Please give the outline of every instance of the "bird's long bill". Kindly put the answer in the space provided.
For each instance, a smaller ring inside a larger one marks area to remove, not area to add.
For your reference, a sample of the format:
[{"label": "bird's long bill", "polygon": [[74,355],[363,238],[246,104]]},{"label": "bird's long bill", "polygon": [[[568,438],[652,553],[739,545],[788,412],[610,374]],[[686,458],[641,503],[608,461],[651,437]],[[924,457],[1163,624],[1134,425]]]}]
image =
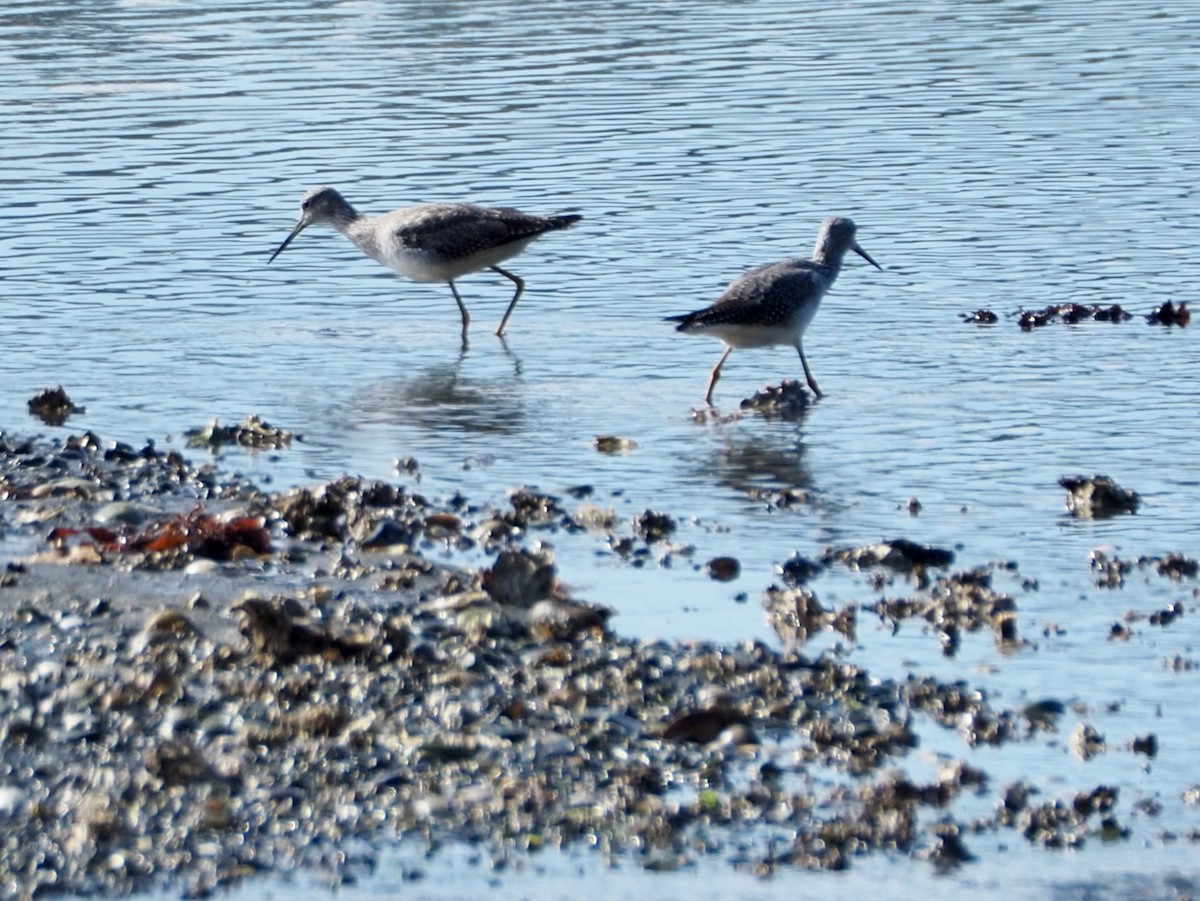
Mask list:
[{"label": "bird's long bill", "polygon": [[852,245],[852,249],[858,254],[882,272],[882,267],[864,250],[856,243]]},{"label": "bird's long bill", "polygon": [[307,223],[302,219],[295,227],[289,235],[275,251],[268,261],[269,265],[293,240],[303,229]]}]

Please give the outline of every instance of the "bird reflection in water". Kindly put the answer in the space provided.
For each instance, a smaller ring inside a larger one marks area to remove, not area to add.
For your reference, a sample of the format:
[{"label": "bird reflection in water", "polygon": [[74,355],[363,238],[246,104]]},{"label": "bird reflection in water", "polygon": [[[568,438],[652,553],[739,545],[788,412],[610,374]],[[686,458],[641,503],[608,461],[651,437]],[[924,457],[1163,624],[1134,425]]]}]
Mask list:
[{"label": "bird reflection in water", "polygon": [[355,420],[421,428],[450,435],[464,432],[478,434],[514,435],[526,428],[526,412],[523,392],[512,390],[520,381],[522,366],[520,360],[509,351],[512,368],[508,371],[485,375],[462,373],[465,353],[450,365],[435,366],[405,378],[382,380],[364,387],[351,398],[345,413]]},{"label": "bird reflection in water", "polygon": [[764,434],[760,432],[750,434],[740,430],[727,435],[721,445],[713,449],[706,461],[705,471],[710,479],[714,474],[720,482],[741,492],[782,491],[805,492],[812,487],[812,476],[804,462],[805,445],[798,430],[785,428]]}]

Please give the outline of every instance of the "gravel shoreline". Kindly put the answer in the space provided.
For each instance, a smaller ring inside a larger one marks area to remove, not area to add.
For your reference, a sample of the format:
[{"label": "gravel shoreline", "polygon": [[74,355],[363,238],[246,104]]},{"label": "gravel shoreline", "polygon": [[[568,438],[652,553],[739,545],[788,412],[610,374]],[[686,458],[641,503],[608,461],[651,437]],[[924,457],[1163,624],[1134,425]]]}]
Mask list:
[{"label": "gravel shoreline", "polygon": [[[569,510],[556,498],[515,491],[506,507],[478,506],[459,496],[437,503],[394,485],[344,478],[325,486],[274,492],[148,445],[140,450],[84,434],[57,441],[0,435],[0,647],[0,893],[10,897],[119,893],[166,886],[200,897],[242,880],[308,868],[351,879],[368,868],[381,844],[415,836],[429,845],[474,842],[497,857],[578,843],[662,870],[738,845],[740,865],[762,876],[782,867],[844,869],[859,855],[882,850],[922,858],[941,870],[968,864],[972,832],[1006,830],[1047,846],[1075,846],[1092,834],[1121,835],[1112,788],[1089,786],[1069,800],[1034,804],[1029,785],[991,786],[985,773],[954,759],[929,783],[914,783],[896,770],[915,745],[918,720],[958,731],[966,745],[1026,740],[1038,725],[1024,712],[996,710],[965,682],[882,680],[829,654],[813,657],[764,645],[644,642],[618,636],[604,607],[570,598],[537,534],[542,529],[587,533],[631,554],[668,536],[670,517],[642,515],[630,536],[584,499]],[[941,618],[949,632],[991,625],[1000,641],[1014,641],[1012,600],[991,593],[985,573],[944,576],[910,605],[895,602],[879,616]],[[823,611],[797,577],[769,596],[770,616],[798,645],[817,628],[853,629],[853,611]],[[492,564],[476,573],[434,563],[426,551],[444,545],[485,551]],[[859,563],[916,566],[913,546],[898,542],[860,552]],[[974,820],[956,819],[953,802],[963,792],[994,795],[994,815]],[[832,782],[809,775],[817,768],[845,777]]]}]

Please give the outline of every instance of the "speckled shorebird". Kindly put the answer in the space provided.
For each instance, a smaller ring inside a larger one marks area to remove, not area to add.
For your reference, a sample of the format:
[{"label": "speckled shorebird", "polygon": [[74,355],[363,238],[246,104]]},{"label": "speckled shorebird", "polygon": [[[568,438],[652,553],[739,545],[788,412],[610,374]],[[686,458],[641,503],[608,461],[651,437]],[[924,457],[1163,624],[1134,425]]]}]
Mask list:
[{"label": "speckled shorebird", "polygon": [[836,280],[846,251],[853,250],[877,268],[882,269],[855,241],[855,222],[843,217],[831,217],[822,222],[811,260],[787,259],[750,270],[734,280],[711,306],[692,313],[668,317],[668,321],[678,321],[677,332],[710,334],[724,341],[726,349],[711,372],[704,401],[710,405],[722,365],[735,347],[752,348],[785,345],[794,346],[799,353],[808,385],[817,397],[823,396],[813,377],[802,346],[803,335],[816,313],[822,297]]},{"label": "speckled shorebird", "polygon": [[568,228],[583,217],[577,215],[543,216],[529,214],[510,208],[491,208],[465,203],[433,203],[410,207],[373,217],[360,214],[335,188],[325,186],[309,190],[302,199],[300,220],[267,262],[272,262],[305,227],[320,223],[336,229],[372,259],[417,282],[447,282],[461,311],[463,342],[465,346],[470,317],[454,283],[461,276],[487,268],[507,277],[517,288],[495,334],[502,335],[525,286],[523,279],[497,265],[521,252],[529,243],[547,232]]}]

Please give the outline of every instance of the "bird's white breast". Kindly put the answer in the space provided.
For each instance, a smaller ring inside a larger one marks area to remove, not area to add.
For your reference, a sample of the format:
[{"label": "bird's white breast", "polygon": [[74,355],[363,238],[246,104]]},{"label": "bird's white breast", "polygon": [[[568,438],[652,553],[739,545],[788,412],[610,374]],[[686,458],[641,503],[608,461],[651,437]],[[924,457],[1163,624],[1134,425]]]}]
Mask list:
[{"label": "bird's white breast", "polygon": [[378,255],[368,252],[371,256],[384,265],[417,282],[446,282],[470,273],[494,266],[520,253],[537,236],[532,236],[502,245],[484,249],[464,256],[452,257],[440,253],[404,247],[397,241],[390,241],[385,247],[379,248]]}]

